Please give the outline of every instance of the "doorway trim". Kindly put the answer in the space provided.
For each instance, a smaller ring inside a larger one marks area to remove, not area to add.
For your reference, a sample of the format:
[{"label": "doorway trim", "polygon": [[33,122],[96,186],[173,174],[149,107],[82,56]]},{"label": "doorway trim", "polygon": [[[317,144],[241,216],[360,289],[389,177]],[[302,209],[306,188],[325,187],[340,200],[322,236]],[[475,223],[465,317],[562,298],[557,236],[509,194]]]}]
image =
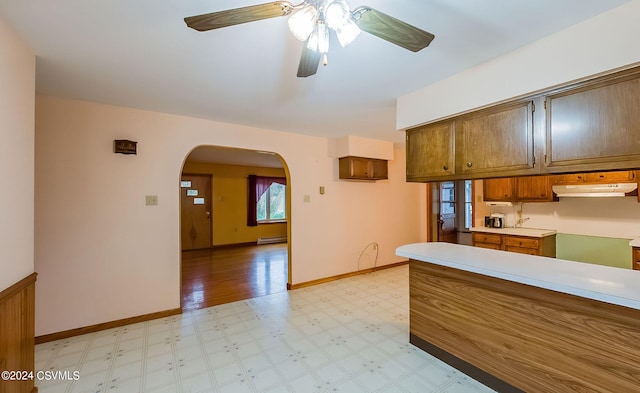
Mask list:
[{"label": "doorway trim", "polygon": [[[209,144],[199,144],[191,149],[184,157],[178,176],[178,192],[180,192],[179,182],[182,175],[189,172],[184,172],[185,165],[190,155],[199,148],[206,147],[216,148],[230,150],[240,150],[246,152],[251,152],[257,154],[269,154],[275,156],[280,162],[284,171],[286,180],[286,196],[287,222],[286,226],[287,240],[287,282],[285,290],[292,290],[292,245],[293,241],[292,230],[293,217],[291,191],[291,177],[289,167],[285,159],[279,153],[265,150],[259,150],[248,148],[234,147]],[[178,294],[180,301],[180,308],[182,308],[182,243],[180,231],[180,227],[182,220],[180,204],[180,199],[177,209],[179,209],[178,214],[179,218],[178,223],[179,253],[180,257],[179,266],[180,270],[179,274],[180,284],[178,290]],[[227,163],[229,165],[243,165],[245,164]],[[226,164],[222,161],[215,163],[220,164]],[[259,165],[246,164],[248,166],[257,166]],[[213,239],[213,225],[211,235]]]}]

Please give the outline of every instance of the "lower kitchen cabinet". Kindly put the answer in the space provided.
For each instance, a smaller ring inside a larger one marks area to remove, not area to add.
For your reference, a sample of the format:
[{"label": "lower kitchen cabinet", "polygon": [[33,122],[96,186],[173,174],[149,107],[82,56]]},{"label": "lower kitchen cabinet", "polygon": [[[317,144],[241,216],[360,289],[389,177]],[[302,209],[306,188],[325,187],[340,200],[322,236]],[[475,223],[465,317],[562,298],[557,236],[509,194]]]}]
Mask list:
[{"label": "lower kitchen cabinet", "polygon": [[524,254],[552,257],[556,257],[556,235],[554,234],[541,237],[533,237],[508,234],[503,234],[480,232],[472,232],[472,238],[473,246],[513,252]]},{"label": "lower kitchen cabinet", "polygon": [[633,257],[632,268],[635,270],[640,270],[640,248],[638,247],[633,247]]},{"label": "lower kitchen cabinet", "polygon": [[498,250],[502,250],[502,235],[497,234],[493,234],[478,232],[474,232],[472,235],[472,241],[474,246],[479,247]]}]

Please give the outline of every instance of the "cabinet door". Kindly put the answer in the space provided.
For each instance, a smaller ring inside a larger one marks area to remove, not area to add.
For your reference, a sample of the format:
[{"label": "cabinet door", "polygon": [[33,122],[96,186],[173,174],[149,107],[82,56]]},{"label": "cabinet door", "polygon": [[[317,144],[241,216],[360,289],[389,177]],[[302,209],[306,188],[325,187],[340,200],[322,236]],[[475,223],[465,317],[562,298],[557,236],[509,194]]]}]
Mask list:
[{"label": "cabinet door", "polygon": [[586,174],[582,173],[570,173],[572,174],[553,175],[552,180],[553,184],[583,184],[586,180]]},{"label": "cabinet door", "polygon": [[495,179],[483,179],[483,197],[484,201],[494,202],[513,201],[516,199],[515,195],[514,178],[499,178]]},{"label": "cabinet door", "polygon": [[571,90],[547,97],[547,167],[549,171],[578,170],[624,169],[640,166],[640,83],[639,74],[634,74]]},{"label": "cabinet door", "polygon": [[533,123],[533,102],[524,102],[500,107],[485,111],[478,112],[456,121],[457,137],[457,144],[456,151],[459,155],[458,165],[461,173],[477,177],[483,174],[494,174],[498,170],[503,175],[518,175],[535,173],[534,166]]},{"label": "cabinet door", "polygon": [[455,173],[454,150],[455,136],[454,132],[453,121],[443,122],[407,130],[406,137],[406,175],[407,181],[420,181],[431,180],[434,178],[450,176]]},{"label": "cabinet door", "polygon": [[635,182],[635,175],[634,171],[615,171],[611,172],[602,172],[586,173],[586,181],[592,183],[614,183],[619,182],[623,183],[628,182]]},{"label": "cabinet door", "polygon": [[384,179],[388,179],[388,164],[387,160],[375,159],[370,159],[372,171],[372,178],[378,180]]},{"label": "cabinet door", "polygon": [[524,202],[548,202],[554,200],[553,192],[551,186],[551,180],[549,176],[527,176],[516,178],[515,186],[516,190],[516,200]]}]

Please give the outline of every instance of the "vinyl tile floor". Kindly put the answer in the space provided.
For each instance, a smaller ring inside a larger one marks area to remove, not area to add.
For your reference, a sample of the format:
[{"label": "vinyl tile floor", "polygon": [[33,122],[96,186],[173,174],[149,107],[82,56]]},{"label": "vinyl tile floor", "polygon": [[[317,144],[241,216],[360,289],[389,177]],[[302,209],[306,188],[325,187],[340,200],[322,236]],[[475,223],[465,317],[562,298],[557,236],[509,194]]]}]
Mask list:
[{"label": "vinyl tile floor", "polygon": [[36,345],[36,370],[50,371],[49,377],[35,382],[41,393],[64,393],[147,392],[158,393],[181,392],[199,393],[212,392],[349,392],[488,393],[492,390],[408,343],[408,266],[402,266],[318,285],[188,312],[175,316]]}]

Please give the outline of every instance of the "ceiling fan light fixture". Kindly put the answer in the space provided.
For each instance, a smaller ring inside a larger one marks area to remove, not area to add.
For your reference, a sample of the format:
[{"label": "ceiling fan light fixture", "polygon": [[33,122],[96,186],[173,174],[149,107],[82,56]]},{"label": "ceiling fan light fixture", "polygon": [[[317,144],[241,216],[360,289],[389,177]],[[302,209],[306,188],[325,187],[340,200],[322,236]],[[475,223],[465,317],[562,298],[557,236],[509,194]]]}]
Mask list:
[{"label": "ceiling fan light fixture", "polygon": [[355,40],[360,34],[361,30],[353,20],[350,17],[345,24],[340,28],[336,30],[336,35],[341,46],[345,47]]},{"label": "ceiling fan light fixture", "polygon": [[329,49],[329,30],[326,24],[321,21],[317,21],[316,25],[307,42],[307,48],[320,53],[327,53]]},{"label": "ceiling fan light fixture", "polygon": [[324,18],[329,28],[336,30],[340,29],[349,20],[351,15],[349,7],[345,0],[332,0],[334,1],[329,1],[325,8],[324,13]]},{"label": "ceiling fan light fixture", "polygon": [[289,28],[292,34],[300,41],[306,41],[312,33],[316,25],[319,15],[319,10],[311,4],[307,4],[302,8],[295,12],[289,17],[288,22]]}]

